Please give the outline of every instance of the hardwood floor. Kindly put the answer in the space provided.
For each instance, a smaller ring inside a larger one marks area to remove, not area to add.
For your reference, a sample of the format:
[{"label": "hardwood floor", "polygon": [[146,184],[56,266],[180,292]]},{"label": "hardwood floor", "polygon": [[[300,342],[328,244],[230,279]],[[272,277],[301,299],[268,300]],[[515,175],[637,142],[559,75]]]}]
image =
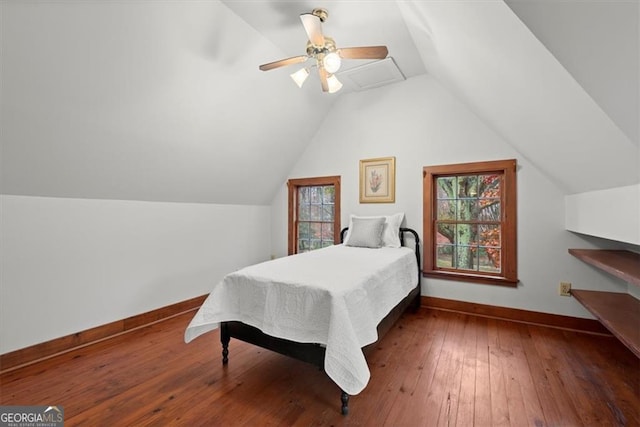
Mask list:
[{"label": "hardwood floor", "polygon": [[84,425],[95,426],[199,426],[268,425],[328,426],[341,425],[370,426],[525,426],[640,425],[640,360],[613,337],[587,334],[424,308],[416,313],[405,314],[369,356],[371,381],[363,393],[351,397],[349,416],[340,415],[339,389],[324,373],[311,366],[235,340],[231,341],[229,366],[222,367],[218,331],[209,333],[188,344],[183,343],[183,331],[194,313],[188,313],[0,376],[0,405],[59,405],[64,407],[66,426]]}]

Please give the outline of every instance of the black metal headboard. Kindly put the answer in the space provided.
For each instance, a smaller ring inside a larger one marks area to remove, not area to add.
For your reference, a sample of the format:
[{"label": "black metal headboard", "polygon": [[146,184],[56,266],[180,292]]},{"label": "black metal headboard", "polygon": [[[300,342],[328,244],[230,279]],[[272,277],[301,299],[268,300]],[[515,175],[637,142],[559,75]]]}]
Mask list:
[{"label": "black metal headboard", "polygon": [[[416,231],[410,228],[406,228],[402,227],[399,230],[399,235],[400,241],[402,246],[404,246],[404,233],[407,232],[413,234],[415,243],[419,244],[420,240],[418,235]],[[345,235],[348,230],[348,227],[346,227],[341,230],[340,235],[340,242],[343,243]]]}]

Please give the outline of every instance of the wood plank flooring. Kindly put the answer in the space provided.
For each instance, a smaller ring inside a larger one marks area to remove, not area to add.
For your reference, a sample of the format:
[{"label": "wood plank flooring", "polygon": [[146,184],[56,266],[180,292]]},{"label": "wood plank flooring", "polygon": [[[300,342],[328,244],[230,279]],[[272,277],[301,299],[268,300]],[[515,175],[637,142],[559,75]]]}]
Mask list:
[{"label": "wood plank flooring", "polygon": [[406,313],[369,356],[371,379],[364,391],[350,400],[350,415],[340,415],[339,389],[324,373],[309,365],[235,340],[231,341],[229,366],[222,367],[218,331],[211,332],[188,344],[183,343],[183,332],[194,313],[188,313],[0,376],[0,405],[59,405],[64,407],[66,426],[234,426],[238,425],[357,426],[640,426],[640,361],[614,337],[581,333],[424,308],[415,313]]}]

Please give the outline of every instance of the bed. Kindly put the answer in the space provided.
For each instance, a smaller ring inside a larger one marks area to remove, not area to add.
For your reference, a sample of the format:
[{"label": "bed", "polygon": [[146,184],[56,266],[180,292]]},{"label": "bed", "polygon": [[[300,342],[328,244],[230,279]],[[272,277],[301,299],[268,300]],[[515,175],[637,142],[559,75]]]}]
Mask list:
[{"label": "bed", "polygon": [[[349,227],[341,231],[341,244],[250,266],[229,274],[217,284],[191,321],[185,332],[185,342],[189,342],[199,336],[220,327],[223,365],[229,362],[229,339],[235,338],[312,364],[323,370],[340,387],[341,411],[345,416],[348,412],[349,396],[360,393],[367,385],[370,375],[365,356],[393,325],[406,309],[412,306],[417,309],[420,304],[420,247],[418,234],[412,229],[391,226],[389,216],[385,217],[380,243],[389,243],[388,237],[394,233],[391,245],[369,247],[358,245],[361,227],[359,218],[352,216]],[[414,248],[406,247],[405,233],[412,237]]]}]

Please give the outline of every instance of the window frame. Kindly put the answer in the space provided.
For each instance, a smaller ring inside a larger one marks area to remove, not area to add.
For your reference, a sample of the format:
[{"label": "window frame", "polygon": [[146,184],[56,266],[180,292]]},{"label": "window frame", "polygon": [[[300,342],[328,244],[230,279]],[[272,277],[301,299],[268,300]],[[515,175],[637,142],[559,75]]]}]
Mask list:
[{"label": "window frame", "polygon": [[[466,282],[516,287],[518,282],[517,265],[517,161],[513,159],[505,160],[476,162],[423,167],[423,229],[424,237],[423,276],[428,277]],[[435,222],[437,215],[437,177],[454,176],[494,173],[502,174],[501,203],[501,274],[484,274],[476,272],[459,270],[453,271],[437,267],[436,258],[437,234],[435,228]]]},{"label": "window frame", "polygon": [[288,191],[288,254],[292,255],[297,253],[297,235],[298,223],[297,206],[298,204],[297,197],[299,187],[316,186],[326,186],[333,185],[335,190],[334,211],[334,244],[340,243],[340,222],[341,218],[340,213],[340,176],[325,176],[321,177],[290,179],[287,181]]}]

